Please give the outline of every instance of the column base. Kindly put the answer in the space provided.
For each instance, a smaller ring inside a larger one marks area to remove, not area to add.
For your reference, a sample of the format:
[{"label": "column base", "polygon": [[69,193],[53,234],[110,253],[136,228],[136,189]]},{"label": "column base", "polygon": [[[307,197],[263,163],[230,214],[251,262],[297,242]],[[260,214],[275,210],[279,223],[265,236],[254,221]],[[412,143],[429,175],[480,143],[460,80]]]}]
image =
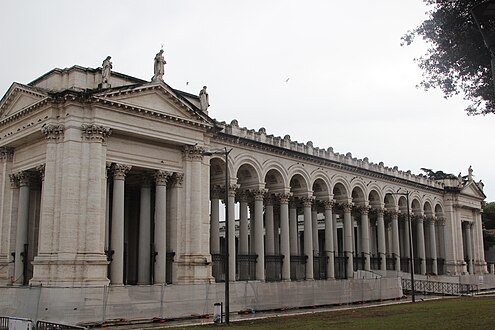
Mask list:
[{"label": "column base", "polygon": [[57,287],[87,287],[108,285],[110,281],[107,277],[108,262],[104,254],[84,254],[78,253],[76,254],[68,254],[40,255],[36,257],[33,262],[33,277],[30,281],[30,285],[39,285]]},{"label": "column base", "polygon": [[178,260],[174,262],[177,267],[177,284],[188,284],[209,283],[213,283],[215,280],[212,275],[211,262],[211,255],[183,255],[179,256]]},{"label": "column base", "polygon": [[459,261],[449,260],[451,261],[447,260],[446,259],[445,264],[446,275],[460,275],[467,274],[467,266],[466,262],[462,261],[458,262]]},{"label": "column base", "polygon": [[13,277],[12,279],[13,273],[13,269],[14,265],[13,263],[8,261],[9,260],[1,260],[0,263],[0,285],[12,285]]}]

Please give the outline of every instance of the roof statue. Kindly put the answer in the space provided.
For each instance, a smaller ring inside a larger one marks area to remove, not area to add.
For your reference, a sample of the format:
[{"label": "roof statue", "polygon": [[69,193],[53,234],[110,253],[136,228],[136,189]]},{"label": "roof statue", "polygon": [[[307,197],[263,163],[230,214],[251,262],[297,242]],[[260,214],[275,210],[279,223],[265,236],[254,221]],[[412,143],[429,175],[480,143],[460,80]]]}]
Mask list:
[{"label": "roof statue", "polygon": [[206,92],[207,86],[203,86],[203,87],[199,93],[200,105],[200,110],[206,112],[209,106],[210,106],[209,101],[209,97],[207,91]]},{"label": "roof statue", "polygon": [[152,77],[152,81],[156,81],[159,80],[163,81],[164,70],[164,66],[166,62],[163,55],[163,49],[161,49],[156,55],[154,59],[154,76]]},{"label": "roof statue", "polygon": [[436,172],[430,169],[425,168],[421,168],[421,170],[425,172],[428,178],[436,180],[449,179],[455,179],[459,177],[457,176],[456,176],[453,174],[446,173],[440,170],[441,171],[436,171]]},{"label": "roof statue", "polygon": [[468,169],[468,178],[471,182],[473,179],[473,172],[471,164]]},{"label": "roof statue", "polygon": [[111,72],[112,66],[112,62],[110,61],[111,57],[112,56],[107,56],[105,60],[103,61],[102,66],[102,86],[103,88],[107,88],[110,87],[109,80]]}]

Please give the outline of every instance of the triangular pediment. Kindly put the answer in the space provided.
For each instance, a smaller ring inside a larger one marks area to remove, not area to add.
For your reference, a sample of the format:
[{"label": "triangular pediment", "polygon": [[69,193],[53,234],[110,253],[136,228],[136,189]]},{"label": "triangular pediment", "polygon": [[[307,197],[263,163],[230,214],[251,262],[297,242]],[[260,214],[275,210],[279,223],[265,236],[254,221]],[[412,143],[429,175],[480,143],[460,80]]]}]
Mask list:
[{"label": "triangular pediment", "polygon": [[48,97],[48,95],[34,88],[20,84],[14,83],[9,89],[5,95],[0,102],[0,119],[5,118],[19,112],[32,106],[42,101]]},{"label": "triangular pediment", "polygon": [[485,199],[486,197],[483,192],[478,186],[478,184],[473,181],[469,181],[461,190],[461,194],[467,195],[478,198]]},{"label": "triangular pediment", "polygon": [[204,113],[193,104],[184,98],[178,95],[175,91],[165,84],[148,84],[143,85],[109,90],[95,96],[103,99],[107,102],[111,102],[119,106],[128,106],[159,113],[172,117],[196,121],[213,123],[213,121]]}]

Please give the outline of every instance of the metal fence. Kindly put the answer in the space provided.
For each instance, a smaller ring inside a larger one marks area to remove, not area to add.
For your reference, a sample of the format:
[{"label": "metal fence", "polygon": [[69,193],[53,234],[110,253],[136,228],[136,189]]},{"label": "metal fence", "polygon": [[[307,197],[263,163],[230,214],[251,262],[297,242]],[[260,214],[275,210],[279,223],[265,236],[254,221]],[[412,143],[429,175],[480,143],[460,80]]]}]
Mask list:
[{"label": "metal fence", "polygon": [[19,329],[45,330],[66,330],[89,329],[81,326],[70,325],[61,323],[56,323],[42,320],[38,320],[36,323],[30,319],[14,317],[0,316],[0,330]]},{"label": "metal fence", "polygon": [[335,278],[338,279],[345,279],[347,278],[346,273],[346,266],[348,258],[349,257],[347,257],[343,255],[337,255],[339,256],[335,256],[334,260],[335,274]]},{"label": "metal fence", "polygon": [[327,256],[325,252],[322,252],[322,253],[314,255],[313,258],[313,275],[315,280],[327,279],[327,261],[329,257]]},{"label": "metal fence", "polygon": [[266,281],[281,281],[281,277],[282,265],[283,256],[281,255],[265,255],[265,265],[266,277]]},{"label": "metal fence", "polygon": [[381,259],[382,258],[373,256],[371,257],[370,258],[370,269],[373,270],[379,270],[380,268],[381,263]]},{"label": "metal fence", "polygon": [[256,269],[257,255],[253,255],[245,254],[247,255],[239,254],[237,256],[237,279],[241,281],[255,280],[256,273]]},{"label": "metal fence", "polygon": [[212,258],[212,274],[215,279],[215,282],[224,282],[225,280],[225,258],[224,254],[211,254]]},{"label": "metal fence", "polygon": [[83,329],[88,329],[85,327],[77,326],[51,322],[40,320],[36,322],[36,330],[62,330]]},{"label": "metal fence", "polygon": [[[415,292],[419,293],[428,294],[455,295],[467,295],[472,294],[478,291],[478,285],[468,284],[464,284],[447,282],[443,282],[420,280],[415,280],[414,283]],[[412,291],[411,279],[402,278],[402,286],[404,292],[408,292]]]},{"label": "metal fence", "polygon": [[395,257],[387,257],[386,260],[386,269],[389,270],[396,270],[396,261]]},{"label": "metal fence", "polygon": [[307,256],[305,255],[300,256],[298,255],[291,255],[290,260],[290,262],[291,280],[296,281],[301,280],[305,280],[306,276],[306,266]]}]

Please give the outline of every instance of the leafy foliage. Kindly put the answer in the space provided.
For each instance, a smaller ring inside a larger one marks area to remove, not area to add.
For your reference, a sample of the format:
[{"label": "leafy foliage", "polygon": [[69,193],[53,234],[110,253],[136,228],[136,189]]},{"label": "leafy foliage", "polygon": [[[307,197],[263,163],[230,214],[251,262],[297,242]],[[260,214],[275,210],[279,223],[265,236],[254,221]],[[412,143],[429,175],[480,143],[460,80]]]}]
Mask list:
[{"label": "leafy foliage", "polygon": [[471,8],[485,0],[423,0],[431,9],[427,12],[428,18],[420,25],[402,37],[402,44],[408,45],[412,43],[416,37],[421,37],[430,46],[425,54],[415,60],[423,72],[423,79],[419,85],[425,89],[438,88],[443,92],[445,99],[462,93],[465,99],[472,102],[466,109],[468,115],[474,115],[495,113],[494,90],[491,68],[491,57],[475,22],[470,13]]},{"label": "leafy foliage", "polygon": [[495,229],[495,202],[488,202],[490,203],[485,203],[483,207],[483,216],[482,216],[484,227],[487,229]]}]

